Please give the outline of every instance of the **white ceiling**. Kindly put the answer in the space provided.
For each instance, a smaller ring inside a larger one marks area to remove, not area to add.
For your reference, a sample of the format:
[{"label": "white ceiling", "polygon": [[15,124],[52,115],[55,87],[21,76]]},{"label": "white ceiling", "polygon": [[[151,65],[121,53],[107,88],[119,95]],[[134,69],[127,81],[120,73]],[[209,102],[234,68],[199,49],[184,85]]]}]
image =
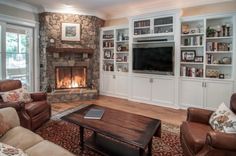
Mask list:
[{"label": "white ceiling", "polygon": [[44,12],[42,11],[55,12],[69,13],[82,14],[95,15],[99,17],[104,19],[108,19],[124,17],[131,16],[144,13],[156,11],[161,11],[165,10],[176,9],[195,6],[231,1],[236,1],[234,0],[0,0],[0,3],[7,3],[14,6],[14,7],[26,9],[36,12]]}]

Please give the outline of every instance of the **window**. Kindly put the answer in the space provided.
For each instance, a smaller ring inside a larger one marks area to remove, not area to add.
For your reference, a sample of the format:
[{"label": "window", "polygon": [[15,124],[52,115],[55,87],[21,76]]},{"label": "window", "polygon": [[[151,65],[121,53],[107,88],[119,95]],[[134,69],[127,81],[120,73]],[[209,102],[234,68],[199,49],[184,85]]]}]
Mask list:
[{"label": "window", "polygon": [[23,27],[12,25],[6,25],[6,30],[5,32],[1,31],[1,37],[5,35],[5,39],[4,42],[0,42],[3,44],[1,45],[5,44],[5,48],[0,47],[0,49],[2,49],[0,57],[1,65],[2,65],[0,73],[2,79],[16,79],[21,80],[22,83],[27,86],[27,87],[30,91],[32,87],[31,85],[32,79],[33,78],[31,72],[33,68],[33,44],[32,40],[33,36],[33,32],[32,28]]}]

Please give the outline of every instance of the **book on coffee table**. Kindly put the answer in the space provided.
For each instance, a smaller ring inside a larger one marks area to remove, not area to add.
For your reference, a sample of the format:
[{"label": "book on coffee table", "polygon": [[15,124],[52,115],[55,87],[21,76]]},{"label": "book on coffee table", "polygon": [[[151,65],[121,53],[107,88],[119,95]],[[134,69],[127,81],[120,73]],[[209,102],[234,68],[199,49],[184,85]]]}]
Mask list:
[{"label": "book on coffee table", "polygon": [[104,110],[102,109],[98,109],[92,108],[85,114],[84,118],[87,119],[101,119],[104,113]]}]

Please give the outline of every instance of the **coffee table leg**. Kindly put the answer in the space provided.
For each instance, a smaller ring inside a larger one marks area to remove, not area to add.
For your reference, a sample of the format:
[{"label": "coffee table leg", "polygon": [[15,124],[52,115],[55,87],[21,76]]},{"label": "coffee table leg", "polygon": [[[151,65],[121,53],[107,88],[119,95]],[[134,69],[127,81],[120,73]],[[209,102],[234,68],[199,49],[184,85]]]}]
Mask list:
[{"label": "coffee table leg", "polygon": [[80,126],[80,145],[82,151],[84,147],[84,127]]},{"label": "coffee table leg", "polygon": [[148,145],[148,156],[152,156],[152,139],[151,139]]}]

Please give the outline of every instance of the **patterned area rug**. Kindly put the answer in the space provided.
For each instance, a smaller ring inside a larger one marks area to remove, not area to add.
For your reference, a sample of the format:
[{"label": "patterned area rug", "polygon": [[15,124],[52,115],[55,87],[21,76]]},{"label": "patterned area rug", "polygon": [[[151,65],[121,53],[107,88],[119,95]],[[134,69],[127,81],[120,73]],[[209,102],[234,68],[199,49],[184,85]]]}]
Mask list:
[{"label": "patterned area rug", "polygon": [[[80,151],[79,144],[79,128],[77,125],[64,121],[58,119],[59,113],[55,119],[55,117],[53,118],[43,126],[36,131],[36,133],[43,137],[43,138],[61,146],[70,151],[76,155],[81,156],[100,156],[100,155],[87,148],[86,148],[82,151]],[[162,123],[162,134],[161,138],[155,137],[154,136],[153,143],[153,156],[182,156],[182,150],[179,137],[179,127],[171,124],[166,123]],[[85,130],[85,137],[91,136],[92,132],[88,130]],[[65,111],[63,114],[67,114]],[[78,109],[77,107],[76,110]]]}]

